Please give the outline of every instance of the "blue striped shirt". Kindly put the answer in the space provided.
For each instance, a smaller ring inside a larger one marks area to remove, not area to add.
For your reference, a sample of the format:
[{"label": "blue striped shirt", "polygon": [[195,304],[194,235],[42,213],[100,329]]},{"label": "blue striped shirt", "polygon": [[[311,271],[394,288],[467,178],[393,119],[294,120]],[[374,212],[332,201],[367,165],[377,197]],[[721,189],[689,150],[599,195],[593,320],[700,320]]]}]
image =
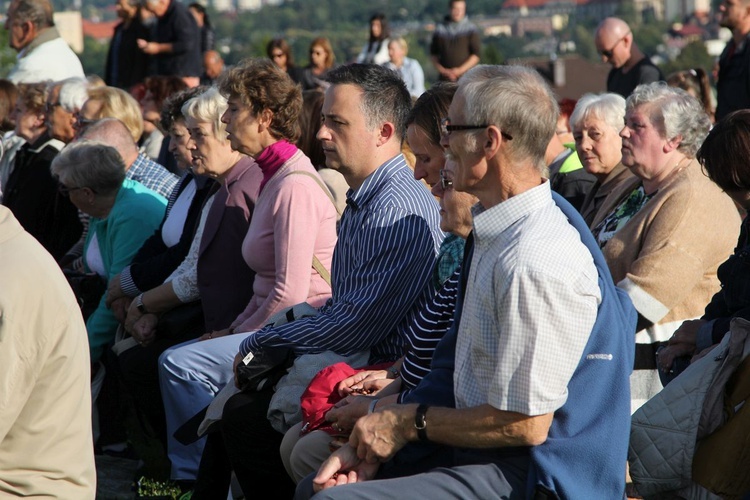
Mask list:
[{"label": "blue striped shirt", "polygon": [[347,206],[342,216],[332,264],[332,297],[320,310],[320,314],[276,327],[264,327],[246,338],[239,348],[243,356],[263,346],[283,346],[293,348],[297,354],[314,353],[330,349],[344,356],[371,348],[370,363],[377,363],[399,358],[404,352],[403,339],[395,327],[408,314],[412,315],[427,303],[433,290],[429,283],[438,250],[445,234],[439,229],[439,211],[434,197],[416,180],[401,154],[382,165],[365,180],[359,189],[347,192]]},{"label": "blue striped shirt", "polygon": [[430,370],[433,355],[438,343],[453,323],[460,278],[460,264],[428,304],[410,321],[403,325],[403,335],[408,343],[408,347],[401,368],[400,373],[402,380],[402,390],[399,396],[399,403],[411,391]]}]

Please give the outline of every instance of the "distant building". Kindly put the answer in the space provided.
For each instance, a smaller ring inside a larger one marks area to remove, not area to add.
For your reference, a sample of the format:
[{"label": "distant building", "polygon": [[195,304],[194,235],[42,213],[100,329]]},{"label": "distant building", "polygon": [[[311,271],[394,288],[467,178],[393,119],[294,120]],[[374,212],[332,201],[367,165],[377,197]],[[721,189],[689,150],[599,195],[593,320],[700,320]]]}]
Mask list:
[{"label": "distant building", "polygon": [[508,63],[521,63],[536,68],[539,72],[551,85],[558,99],[567,98],[576,100],[586,93],[600,93],[606,91],[606,80],[610,69],[609,65],[598,62],[591,62],[577,55],[565,55],[551,58],[547,57],[538,57],[509,60]]}]

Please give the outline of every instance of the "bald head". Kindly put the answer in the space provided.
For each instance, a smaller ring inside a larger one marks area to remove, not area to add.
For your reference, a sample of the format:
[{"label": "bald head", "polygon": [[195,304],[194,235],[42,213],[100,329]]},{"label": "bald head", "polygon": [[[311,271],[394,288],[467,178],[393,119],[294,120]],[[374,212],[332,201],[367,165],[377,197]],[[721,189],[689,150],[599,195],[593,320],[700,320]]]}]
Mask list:
[{"label": "bald head", "polygon": [[634,56],[639,57],[640,53],[635,45],[632,32],[627,23],[621,19],[613,17],[608,17],[603,20],[596,29],[594,40],[597,49],[603,60],[611,65],[615,68],[621,68],[628,65],[633,62]]},{"label": "bald head", "polygon": [[85,139],[99,141],[107,144],[115,148],[123,159],[128,169],[138,156],[138,148],[131,135],[127,127],[119,120],[115,118],[103,118],[90,125],[83,133],[80,138]]},{"label": "bald head", "polygon": [[209,50],[204,53],[203,60],[204,67],[206,74],[209,78],[214,79],[218,77],[224,69],[224,62],[222,58],[218,52],[214,50]]}]

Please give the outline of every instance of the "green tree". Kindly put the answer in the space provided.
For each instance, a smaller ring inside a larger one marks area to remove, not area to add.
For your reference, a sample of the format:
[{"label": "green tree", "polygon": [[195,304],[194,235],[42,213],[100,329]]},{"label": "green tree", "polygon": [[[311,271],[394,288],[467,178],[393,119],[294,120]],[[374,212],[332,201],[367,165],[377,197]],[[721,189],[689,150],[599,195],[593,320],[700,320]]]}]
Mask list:
[{"label": "green tree", "polygon": [[83,53],[79,55],[85,75],[95,74],[103,78],[105,69],[106,60],[109,44],[108,42],[104,42],[88,37],[84,37],[84,49]]},{"label": "green tree", "polygon": [[673,72],[683,70],[697,68],[703,68],[710,76],[713,63],[713,59],[707,52],[705,45],[702,41],[694,41],[685,46],[678,57],[673,61],[667,62],[661,66],[662,71],[666,77]]},{"label": "green tree", "polygon": [[582,24],[577,24],[573,32],[573,40],[576,46],[576,53],[582,57],[591,61],[597,61],[600,57],[595,47],[593,31]]},{"label": "green tree", "polygon": [[16,60],[16,52],[8,44],[8,31],[2,29],[0,32],[0,74],[2,77],[6,77],[15,64]]}]

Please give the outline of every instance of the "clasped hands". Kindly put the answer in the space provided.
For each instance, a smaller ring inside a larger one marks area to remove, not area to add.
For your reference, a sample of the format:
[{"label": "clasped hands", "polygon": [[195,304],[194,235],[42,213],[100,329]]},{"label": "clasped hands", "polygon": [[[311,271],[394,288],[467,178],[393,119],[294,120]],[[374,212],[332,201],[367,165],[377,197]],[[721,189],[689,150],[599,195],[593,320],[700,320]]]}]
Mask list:
[{"label": "clasped hands", "polygon": [[373,479],[381,463],[389,459],[407,443],[408,430],[413,424],[415,405],[390,405],[357,419],[350,434],[348,443],[337,450],[322,464],[313,480],[313,487],[315,492],[338,485],[360,482]]},{"label": "clasped hands", "polygon": [[658,368],[663,371],[669,373],[672,369],[673,364],[676,359],[683,356],[692,355],[691,363],[696,361],[702,357],[714,347],[712,346],[696,354],[697,344],[697,335],[699,330],[706,322],[706,320],[699,319],[697,320],[689,320],[682,323],[669,340],[667,346],[659,351],[657,362]]}]

